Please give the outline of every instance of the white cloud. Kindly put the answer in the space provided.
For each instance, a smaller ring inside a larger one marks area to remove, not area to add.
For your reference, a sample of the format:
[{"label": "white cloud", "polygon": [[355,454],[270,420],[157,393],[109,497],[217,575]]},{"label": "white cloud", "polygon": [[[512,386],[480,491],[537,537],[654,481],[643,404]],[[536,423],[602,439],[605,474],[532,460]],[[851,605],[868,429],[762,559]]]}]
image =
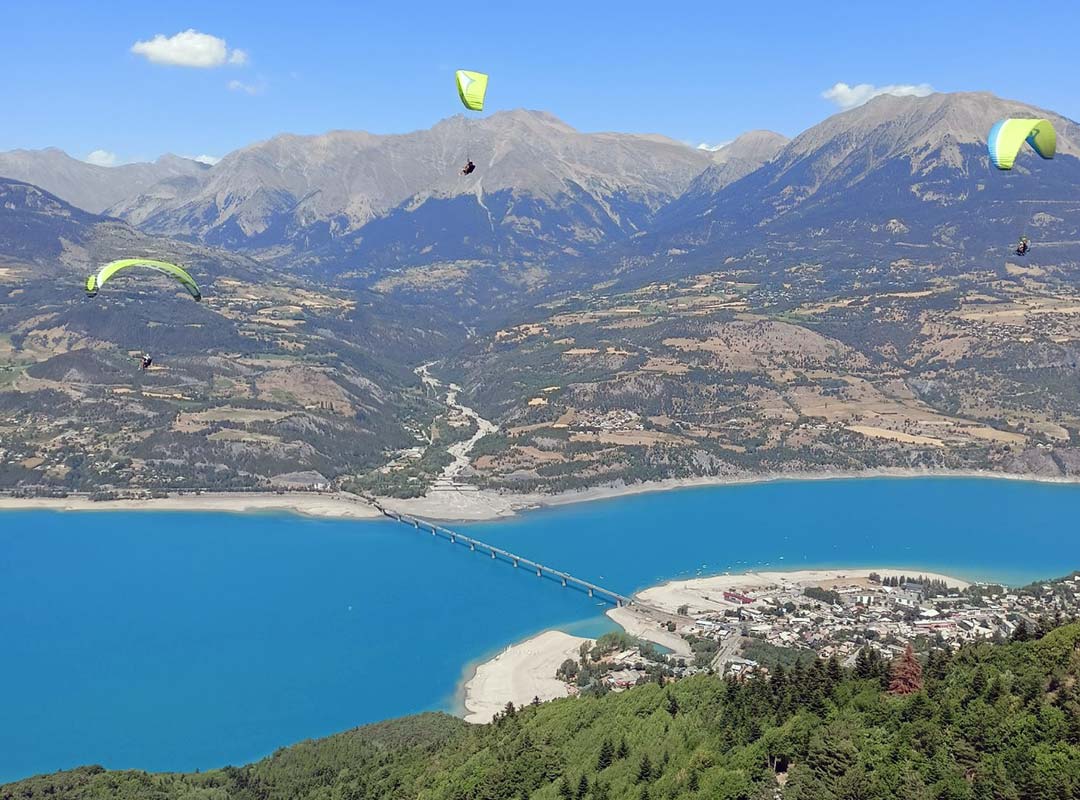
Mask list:
[{"label": "white cloud", "polygon": [[696,146],[696,149],[711,152],[716,152],[731,144],[732,139],[731,140],[723,141],[716,144],[700,143]]},{"label": "white cloud", "polygon": [[241,92],[252,96],[262,94],[265,90],[265,84],[261,83],[256,84],[246,83],[233,79],[227,84],[228,90],[236,92]]},{"label": "white cloud", "polygon": [[242,65],[247,63],[248,55],[244,50],[235,49],[230,51],[224,39],[189,29],[169,37],[159,33],[150,40],[136,42],[131,48],[131,52],[146,57],[150,62],[169,65],[199,68],[213,68],[227,64]]},{"label": "white cloud", "polygon": [[98,149],[89,153],[84,160],[87,163],[98,166],[107,167],[117,166],[120,162],[118,156],[114,153],[102,149]]},{"label": "white cloud", "polygon": [[196,156],[188,155],[180,156],[183,158],[212,166],[218,163],[222,158],[205,154]]},{"label": "white cloud", "polygon": [[880,95],[909,96],[924,97],[934,92],[933,87],[928,83],[916,84],[894,84],[879,86],[864,83],[853,86],[843,82],[839,82],[822,93],[822,97],[834,103],[840,108],[845,110],[857,107]]}]

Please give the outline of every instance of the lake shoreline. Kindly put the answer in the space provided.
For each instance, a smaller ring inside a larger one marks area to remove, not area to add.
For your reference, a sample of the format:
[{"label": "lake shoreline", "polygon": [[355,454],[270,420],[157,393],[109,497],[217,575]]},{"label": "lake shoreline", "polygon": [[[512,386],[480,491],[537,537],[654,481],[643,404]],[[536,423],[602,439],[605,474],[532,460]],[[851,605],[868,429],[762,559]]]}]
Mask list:
[{"label": "lake shoreline", "polygon": [[64,512],[110,511],[173,512],[207,512],[249,514],[275,512],[330,519],[377,519],[383,516],[362,499],[346,493],[274,492],[204,492],[199,493],[171,494],[167,498],[124,499],[101,501],[91,501],[88,496],[73,494],[67,497],[41,497],[19,498],[7,496],[0,497],[0,512],[44,510]]},{"label": "lake shoreline", "polygon": [[738,486],[790,482],[911,478],[972,479],[1004,480],[1045,484],[1080,485],[1080,477],[1051,476],[971,470],[935,470],[884,468],[864,471],[828,471],[736,476],[707,476],[688,478],[678,478],[594,487],[554,494],[532,493],[502,493],[489,490],[445,491],[430,493],[425,497],[406,500],[386,499],[385,504],[397,511],[446,522],[467,522],[496,520],[516,516],[522,512],[645,494],[700,488]]},{"label": "lake shoreline", "polygon": [[[828,471],[736,476],[709,476],[667,479],[629,484],[615,484],[553,494],[535,493],[508,493],[482,489],[439,489],[419,498],[377,498],[385,507],[395,511],[442,522],[484,522],[515,517],[524,512],[653,493],[702,488],[738,486],[792,482],[892,479],[967,479],[1015,481],[1041,484],[1080,485],[1080,477],[1051,476],[971,470],[936,470],[883,468],[863,471]],[[126,499],[91,502],[86,494],[73,494],[65,498],[0,496],[0,512],[12,510],[98,511],[199,511],[237,513],[279,512],[336,519],[377,519],[383,516],[362,498],[345,492],[329,493],[301,492],[205,492],[180,494],[172,493],[166,498]]]}]

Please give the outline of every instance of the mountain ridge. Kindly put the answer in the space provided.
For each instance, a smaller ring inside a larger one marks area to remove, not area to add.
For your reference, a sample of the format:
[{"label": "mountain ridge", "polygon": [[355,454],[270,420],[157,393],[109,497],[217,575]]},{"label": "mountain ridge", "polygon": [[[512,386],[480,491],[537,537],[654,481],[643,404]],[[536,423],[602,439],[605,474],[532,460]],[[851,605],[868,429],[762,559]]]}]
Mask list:
[{"label": "mountain ridge", "polygon": [[[832,116],[795,137],[764,166],[717,190],[686,194],[664,209],[665,230],[656,230],[643,248],[657,254],[676,253],[669,262],[676,271],[723,254],[781,266],[813,254],[830,258],[833,268],[870,259],[880,262],[916,256],[971,266],[993,249],[1009,246],[1019,232],[1038,226],[1041,239],[1065,243],[1055,253],[1071,260],[1080,259],[1080,250],[1070,244],[1080,234],[1080,205],[1072,188],[1080,181],[1080,125],[1054,112],[984,93],[954,93],[915,97],[879,97],[858,108]],[[1058,131],[1059,150],[1056,159],[1045,161],[1027,151],[1009,173],[991,167],[984,142],[993,121],[1016,113],[1050,119]]]},{"label": "mountain ridge", "polygon": [[108,167],[88,163],[75,158],[57,148],[46,148],[41,150],[16,150],[0,152],[0,176],[22,181],[39,187],[83,210],[96,214],[101,213],[124,198],[145,190],[163,180],[194,176],[209,169],[209,165],[171,154],[166,154],[151,162],[141,162]]}]

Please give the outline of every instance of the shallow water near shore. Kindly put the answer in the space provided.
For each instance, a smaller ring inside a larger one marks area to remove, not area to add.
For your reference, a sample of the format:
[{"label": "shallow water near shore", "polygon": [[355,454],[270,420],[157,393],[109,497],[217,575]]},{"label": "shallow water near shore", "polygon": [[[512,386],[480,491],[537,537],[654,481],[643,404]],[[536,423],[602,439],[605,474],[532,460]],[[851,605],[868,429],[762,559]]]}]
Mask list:
[{"label": "shallow water near shore", "polygon": [[[587,635],[603,630],[602,604],[508,564],[389,521],[336,521],[281,515],[30,511],[0,513],[0,709],[0,782],[83,764],[154,770],[186,770],[242,763],[296,741],[426,709],[455,710],[463,669],[517,640],[551,627]],[[731,571],[817,567],[897,567],[1019,583],[1080,569],[1080,486],[954,478],[811,481],[689,489],[552,508],[506,520],[457,526],[468,534],[624,593],[672,578]]]}]

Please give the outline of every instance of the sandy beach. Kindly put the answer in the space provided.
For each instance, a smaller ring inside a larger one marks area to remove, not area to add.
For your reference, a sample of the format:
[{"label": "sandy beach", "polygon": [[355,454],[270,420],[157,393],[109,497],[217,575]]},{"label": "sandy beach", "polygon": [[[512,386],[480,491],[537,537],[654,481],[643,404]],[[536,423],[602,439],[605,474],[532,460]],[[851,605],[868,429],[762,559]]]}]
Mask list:
[{"label": "sandy beach", "polygon": [[361,499],[345,493],[323,494],[300,492],[280,494],[227,492],[177,495],[156,499],[121,500],[94,502],[83,496],[71,496],[64,498],[22,498],[0,497],[0,510],[115,511],[192,511],[242,513],[277,511],[318,517],[364,519],[381,518],[381,514]]},{"label": "sandy beach", "polygon": [[672,490],[718,486],[729,486],[787,481],[836,480],[879,478],[969,478],[1026,481],[1077,485],[1080,480],[1064,477],[1051,477],[983,471],[955,471],[912,469],[877,469],[855,472],[836,471],[736,476],[717,476],[671,479],[630,484],[616,484],[554,494],[532,493],[504,493],[487,490],[463,489],[442,489],[430,492],[426,497],[405,500],[387,499],[385,504],[394,510],[444,522],[489,520],[512,516],[523,511]]},{"label": "sandy beach", "polygon": [[527,705],[537,696],[542,701],[569,696],[567,685],[555,677],[556,670],[568,658],[578,659],[580,645],[593,640],[572,636],[560,631],[547,631],[510,647],[493,659],[479,666],[473,676],[465,685],[466,721],[477,724],[490,723],[495,713],[502,710],[509,700],[516,706]]}]

